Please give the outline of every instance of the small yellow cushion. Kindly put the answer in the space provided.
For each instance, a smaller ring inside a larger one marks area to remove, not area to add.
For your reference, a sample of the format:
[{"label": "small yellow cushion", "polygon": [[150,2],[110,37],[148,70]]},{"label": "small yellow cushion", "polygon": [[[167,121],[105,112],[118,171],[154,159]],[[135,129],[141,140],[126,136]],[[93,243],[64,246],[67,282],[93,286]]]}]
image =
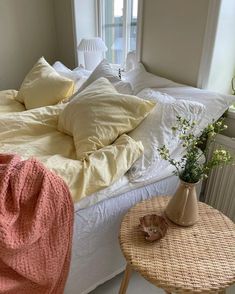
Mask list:
[{"label": "small yellow cushion", "polygon": [[97,150],[112,143],[122,134],[130,131],[133,129],[145,118],[155,105],[155,103],[150,101],[144,100],[135,96],[123,94],[119,94],[108,80],[104,78],[100,78],[87,87],[87,88],[77,95],[65,108],[59,117],[58,128],[61,131],[73,136],[77,154],[77,158],[81,160],[87,158],[88,155]]},{"label": "small yellow cushion", "polygon": [[26,76],[21,86],[16,99],[20,102],[25,104],[26,109],[38,108],[39,107],[53,105],[69,97],[73,94],[74,88],[74,83],[73,81],[58,74],[47,62],[42,56]]}]

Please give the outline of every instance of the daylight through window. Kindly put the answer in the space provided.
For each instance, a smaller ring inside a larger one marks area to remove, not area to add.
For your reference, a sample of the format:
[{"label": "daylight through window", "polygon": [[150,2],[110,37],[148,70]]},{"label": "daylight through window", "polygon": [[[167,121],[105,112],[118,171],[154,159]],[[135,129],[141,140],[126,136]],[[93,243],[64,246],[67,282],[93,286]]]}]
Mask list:
[{"label": "daylight through window", "polygon": [[108,49],[106,53],[106,57],[110,63],[123,65],[125,61],[127,53],[130,51],[136,50],[137,26],[138,0],[99,0],[99,13],[100,35],[105,42]]}]

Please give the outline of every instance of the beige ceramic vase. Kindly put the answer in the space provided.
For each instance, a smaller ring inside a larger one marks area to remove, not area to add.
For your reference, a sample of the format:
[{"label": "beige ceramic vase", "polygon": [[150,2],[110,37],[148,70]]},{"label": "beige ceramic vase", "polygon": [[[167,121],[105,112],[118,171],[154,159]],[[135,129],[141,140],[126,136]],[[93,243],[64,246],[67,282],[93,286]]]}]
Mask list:
[{"label": "beige ceramic vase", "polygon": [[173,222],[179,225],[184,226],[190,226],[196,223],[199,217],[198,210],[198,203],[196,191],[196,184],[198,183],[187,183],[181,180],[180,179],[180,183],[175,193],[170,200],[166,208],[165,213],[168,218]]}]

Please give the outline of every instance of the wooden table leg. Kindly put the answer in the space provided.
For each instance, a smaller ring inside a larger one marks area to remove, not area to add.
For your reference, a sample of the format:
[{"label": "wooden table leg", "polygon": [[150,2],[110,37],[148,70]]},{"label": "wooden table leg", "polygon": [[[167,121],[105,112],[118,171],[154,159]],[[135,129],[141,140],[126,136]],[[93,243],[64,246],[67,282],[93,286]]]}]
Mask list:
[{"label": "wooden table leg", "polygon": [[131,266],[127,263],[126,267],[122,281],[119,292],[119,294],[125,294],[128,286],[130,277],[132,272],[132,270]]}]

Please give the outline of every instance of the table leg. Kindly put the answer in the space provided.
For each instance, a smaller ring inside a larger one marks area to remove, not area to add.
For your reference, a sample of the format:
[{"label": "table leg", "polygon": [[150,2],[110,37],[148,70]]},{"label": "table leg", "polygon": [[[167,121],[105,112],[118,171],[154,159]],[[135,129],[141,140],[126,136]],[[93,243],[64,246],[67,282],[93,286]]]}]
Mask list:
[{"label": "table leg", "polygon": [[130,265],[128,264],[127,263],[123,278],[122,282],[120,287],[119,294],[125,294],[128,286],[130,277],[132,272],[132,269]]}]

